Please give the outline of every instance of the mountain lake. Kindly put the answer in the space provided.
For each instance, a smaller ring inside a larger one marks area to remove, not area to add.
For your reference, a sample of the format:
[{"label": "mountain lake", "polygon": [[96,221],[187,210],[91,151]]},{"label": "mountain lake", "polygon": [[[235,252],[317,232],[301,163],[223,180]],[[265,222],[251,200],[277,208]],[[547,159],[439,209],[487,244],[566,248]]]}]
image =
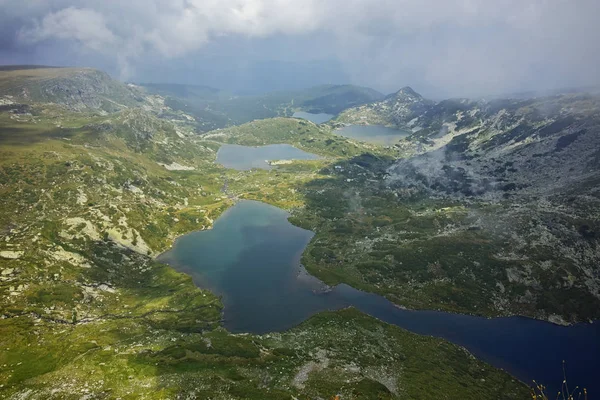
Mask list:
[{"label": "mountain lake", "polygon": [[418,334],[440,337],[464,347],[477,357],[496,367],[504,369],[520,380],[531,385],[533,379],[549,387],[549,393],[556,392],[563,379],[562,360],[566,360],[568,381],[587,388],[590,393],[600,393],[600,322],[579,324],[567,327],[523,317],[488,318],[435,311],[407,310],[397,306],[379,295],[363,292],[344,284],[330,288],[306,272],[300,264],[301,255],[314,233],[292,225],[287,219],[289,214],[283,210],[257,201],[241,201],[224,213],[210,230],[193,232],[177,239],[172,248],[157,259],[191,275],[198,286],[209,289],[221,296],[224,304],[224,326],[230,331],[236,333],[246,332],[259,334],[286,330],[297,325],[314,314],[324,310],[334,310],[352,306],[378,319]]},{"label": "mountain lake", "polygon": [[239,170],[247,170],[255,168],[264,169],[269,169],[274,168],[266,161],[285,160],[313,160],[322,158],[314,154],[308,153],[288,144],[276,144],[256,147],[226,144],[220,147],[217,153],[217,157],[216,162],[227,168]]},{"label": "mountain lake", "polygon": [[293,115],[294,118],[298,118],[307,120],[312,122],[316,124],[320,124],[326,122],[330,120],[335,116],[331,114],[321,113],[314,113],[304,112],[298,111],[300,112],[295,112]]}]

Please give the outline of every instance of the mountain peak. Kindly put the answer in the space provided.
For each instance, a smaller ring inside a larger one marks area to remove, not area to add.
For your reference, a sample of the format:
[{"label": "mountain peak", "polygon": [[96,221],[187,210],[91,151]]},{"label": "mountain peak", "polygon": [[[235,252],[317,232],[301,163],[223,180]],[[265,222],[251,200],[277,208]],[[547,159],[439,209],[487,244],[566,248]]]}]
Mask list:
[{"label": "mountain peak", "polygon": [[419,98],[422,98],[422,96],[415,91],[409,86],[405,86],[396,92],[396,96],[407,96]]},{"label": "mountain peak", "polygon": [[409,86],[405,86],[400,89],[396,92],[387,96],[385,100],[392,101],[396,101],[407,102],[411,103],[424,101],[424,98],[420,94],[415,91]]}]

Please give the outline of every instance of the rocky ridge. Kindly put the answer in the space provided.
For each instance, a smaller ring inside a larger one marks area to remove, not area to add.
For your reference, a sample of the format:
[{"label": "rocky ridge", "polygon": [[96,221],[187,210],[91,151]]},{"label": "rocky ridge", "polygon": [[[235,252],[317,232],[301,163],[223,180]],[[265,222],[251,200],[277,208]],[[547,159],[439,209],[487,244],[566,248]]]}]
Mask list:
[{"label": "rocky ridge", "polygon": [[[385,188],[403,202],[422,197],[442,203],[461,204],[466,213],[462,224],[453,223],[442,234],[459,242],[472,243],[474,237],[492,245],[494,255],[485,263],[489,266],[499,263],[500,270],[488,269],[494,277],[486,290],[488,298],[495,298],[493,308],[503,313],[509,308],[518,313],[534,314],[540,318],[573,322],[598,316],[588,304],[600,304],[600,212],[600,96],[593,93],[569,93],[537,98],[482,100],[452,99],[432,103],[406,88],[382,101],[343,112],[335,123],[387,124],[413,132],[393,146],[403,155],[385,167]],[[468,265],[476,255],[475,247],[472,254],[457,254]],[[560,318],[547,310],[550,303],[562,309]],[[443,270],[444,258],[437,261]]]}]

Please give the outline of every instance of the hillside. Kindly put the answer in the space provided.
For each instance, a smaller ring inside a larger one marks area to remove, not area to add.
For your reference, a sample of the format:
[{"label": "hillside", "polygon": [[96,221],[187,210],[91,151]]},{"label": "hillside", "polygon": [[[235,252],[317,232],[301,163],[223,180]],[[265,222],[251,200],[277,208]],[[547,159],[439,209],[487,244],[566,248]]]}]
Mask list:
[{"label": "hillside", "polygon": [[[320,244],[304,254],[304,261],[310,271],[330,283],[343,282],[382,294],[402,305],[419,308],[434,308],[489,315],[527,315],[562,323],[597,319],[600,302],[600,238],[597,233],[600,229],[600,99],[597,95],[581,93],[557,95],[533,99],[478,101],[459,99],[430,102],[406,87],[386,100],[345,111],[332,126],[342,122],[383,123],[413,130],[412,134],[394,146],[402,157],[390,162],[357,160],[363,174],[367,165],[372,179],[356,180],[357,166],[349,165],[338,179],[354,179],[342,193],[355,193],[344,208],[338,202],[334,213],[329,200],[342,197],[337,183],[312,185],[304,193],[315,200],[299,218],[321,226]],[[314,222],[313,215],[327,215],[328,223]],[[317,189],[323,193],[320,197],[313,194]],[[333,234],[342,229],[344,237]],[[341,211],[346,219],[339,220]]]},{"label": "hillside", "polygon": [[[211,291],[195,287],[190,277],[154,260],[155,256],[169,247],[178,235],[206,228],[238,198],[261,200],[289,210],[301,210],[309,200],[298,189],[333,176],[327,172],[335,164],[367,152],[390,162],[390,152],[335,136],[327,127],[295,119],[283,118],[254,122],[196,137],[185,115],[168,107],[160,96],[145,95],[140,108],[128,100],[128,88],[92,71],[40,69],[14,72],[13,79],[5,74],[0,97],[0,189],[0,347],[0,397],[12,399],[109,398],[222,398],[232,399],[329,398],[338,394],[348,399],[441,396],[466,399],[495,398],[524,399],[528,388],[506,373],[475,359],[464,349],[439,339],[415,335],[352,310],[319,314],[287,332],[258,335],[231,335],[220,326],[222,303]],[[221,141],[244,144],[294,143],[326,158],[280,166],[274,171],[232,171],[214,163]],[[71,96],[65,88],[79,88],[81,95]],[[120,107],[106,107],[122,95]],[[15,94],[26,89],[27,97]]]},{"label": "hillside", "polygon": [[404,87],[395,93],[388,96],[382,100],[347,109],[341,112],[336,121],[343,123],[354,124],[376,124],[400,128],[403,129],[412,128],[411,121],[428,110],[434,103],[425,99],[419,94],[409,87]]},{"label": "hillside", "polygon": [[109,112],[116,111],[128,107],[142,105],[144,101],[140,93],[133,88],[114,80],[107,73],[87,68],[46,68],[6,69],[0,70],[0,92],[4,97],[9,96],[17,102],[28,103],[36,102],[43,103],[51,102],[57,104],[63,105],[73,111],[94,110]]},{"label": "hillside", "polygon": [[[457,193],[463,188],[463,195],[490,193],[504,186],[502,182],[513,183],[517,186],[509,191],[524,190],[531,194],[537,191],[546,192],[569,190],[569,185],[576,185],[591,179],[588,186],[592,186],[598,169],[598,146],[600,123],[597,112],[600,107],[600,96],[586,93],[562,94],[539,98],[486,100],[452,99],[436,102],[428,101],[409,88],[405,88],[383,101],[347,110],[341,114],[333,124],[341,123],[385,124],[413,131],[412,135],[396,144],[398,150],[415,157],[409,161],[414,164],[433,162],[450,164],[465,171],[471,181],[471,187],[440,187],[448,192]],[[444,185],[442,177],[427,176],[428,180]],[[511,168],[500,168],[494,164],[506,165]],[[408,164],[402,160],[398,166]],[[486,177],[487,183],[480,182]]]}]

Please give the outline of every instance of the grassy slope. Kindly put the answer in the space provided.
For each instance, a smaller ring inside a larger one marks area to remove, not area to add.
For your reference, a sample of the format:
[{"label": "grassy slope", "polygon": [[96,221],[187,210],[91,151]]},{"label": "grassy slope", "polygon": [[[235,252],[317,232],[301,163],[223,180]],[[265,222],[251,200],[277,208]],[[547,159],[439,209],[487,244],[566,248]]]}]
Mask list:
[{"label": "grassy slope", "polygon": [[[168,128],[137,113],[110,117],[110,130],[100,118],[91,127],[81,114],[62,113],[59,128],[41,109],[33,112],[37,119],[17,121],[5,113],[0,114],[0,193],[4,201],[0,213],[0,230],[3,239],[0,251],[25,252],[17,259],[0,258],[1,315],[0,334],[1,396],[6,397],[29,394],[31,398],[78,398],[88,393],[99,398],[165,398],[180,395],[221,398],[277,398],[302,395],[328,397],[340,392],[344,398],[429,398],[442,395],[448,398],[524,398],[528,391],[505,374],[473,359],[466,352],[441,340],[419,337],[351,311],[318,315],[290,332],[259,337],[250,335],[233,336],[218,328],[220,302],[209,292],[195,288],[190,278],[152,260],[146,253],[148,248],[155,254],[169,246],[176,235],[209,225],[231,202],[219,191],[226,178],[237,195],[262,199],[287,208],[301,207],[304,200],[294,189],[310,181],[329,160],[295,163],[271,173],[228,171],[213,164],[215,145],[212,140],[199,140],[194,144],[176,137]],[[264,128],[229,137],[227,141],[288,141],[290,132],[308,128],[315,141],[300,139],[300,147],[331,157],[360,153],[366,149],[296,120],[264,121],[277,135],[262,136]],[[168,171],[156,163],[172,161],[197,168],[193,171]],[[140,147],[140,132],[153,132],[147,145]],[[308,373],[306,382],[296,376],[301,370]],[[137,124],[130,120],[134,117],[143,119]]]},{"label": "grassy slope", "polygon": [[29,68],[31,69],[7,70],[0,70],[0,93],[21,102],[28,103],[34,102],[55,103],[63,104],[73,109],[81,110],[90,109],[102,110],[112,112],[131,106],[141,106],[140,96],[122,83],[111,79],[109,75],[101,71],[89,68]]},{"label": "grassy slope", "polygon": [[[296,224],[315,231],[316,235],[303,255],[302,262],[310,272],[331,285],[344,282],[361,289],[382,294],[397,303],[411,308],[436,309],[489,316],[520,314],[544,319],[560,317],[567,321],[578,321],[598,318],[599,302],[584,283],[585,276],[571,252],[561,251],[567,244],[556,246],[553,242],[545,243],[548,232],[544,227],[552,223],[554,227],[565,226],[564,241],[578,238],[577,230],[583,223],[595,228],[595,211],[581,219],[573,212],[569,214],[547,210],[536,204],[525,205],[515,202],[460,201],[449,198],[429,197],[416,191],[392,191],[384,185],[385,160],[361,156],[338,164],[343,170],[326,167],[299,190],[304,200],[305,207],[294,212],[292,221]],[[575,248],[579,258],[594,254],[594,242],[590,238]]]},{"label": "grassy slope", "polygon": [[[440,150],[408,161],[400,171],[401,181],[394,191],[376,182],[377,169],[369,172],[375,179],[367,184],[348,185],[344,180],[358,173],[356,169],[334,174],[330,182],[320,181],[305,189],[312,211],[297,216],[321,230],[303,257],[310,270],[332,284],[343,281],[364,289],[381,293],[397,303],[416,308],[434,308],[493,316],[517,314],[555,321],[577,322],[600,317],[600,300],[598,296],[598,231],[600,216],[598,212],[598,158],[586,151],[596,147],[598,97],[586,94],[567,95],[525,100],[496,100],[486,103],[458,100],[449,100],[428,104],[425,111],[409,102],[396,99],[346,110],[337,120],[347,123],[413,124],[420,129],[397,146],[408,151]],[[331,199],[340,197],[340,183],[361,199],[364,209],[346,205],[346,222],[327,215]],[[504,193],[480,196],[468,191],[477,186],[469,181],[483,178],[498,185]],[[310,222],[315,215],[325,216],[329,221]],[[461,190],[461,184],[469,198],[452,196]],[[361,248],[354,254],[346,249]],[[430,190],[421,191],[423,184]]]}]

